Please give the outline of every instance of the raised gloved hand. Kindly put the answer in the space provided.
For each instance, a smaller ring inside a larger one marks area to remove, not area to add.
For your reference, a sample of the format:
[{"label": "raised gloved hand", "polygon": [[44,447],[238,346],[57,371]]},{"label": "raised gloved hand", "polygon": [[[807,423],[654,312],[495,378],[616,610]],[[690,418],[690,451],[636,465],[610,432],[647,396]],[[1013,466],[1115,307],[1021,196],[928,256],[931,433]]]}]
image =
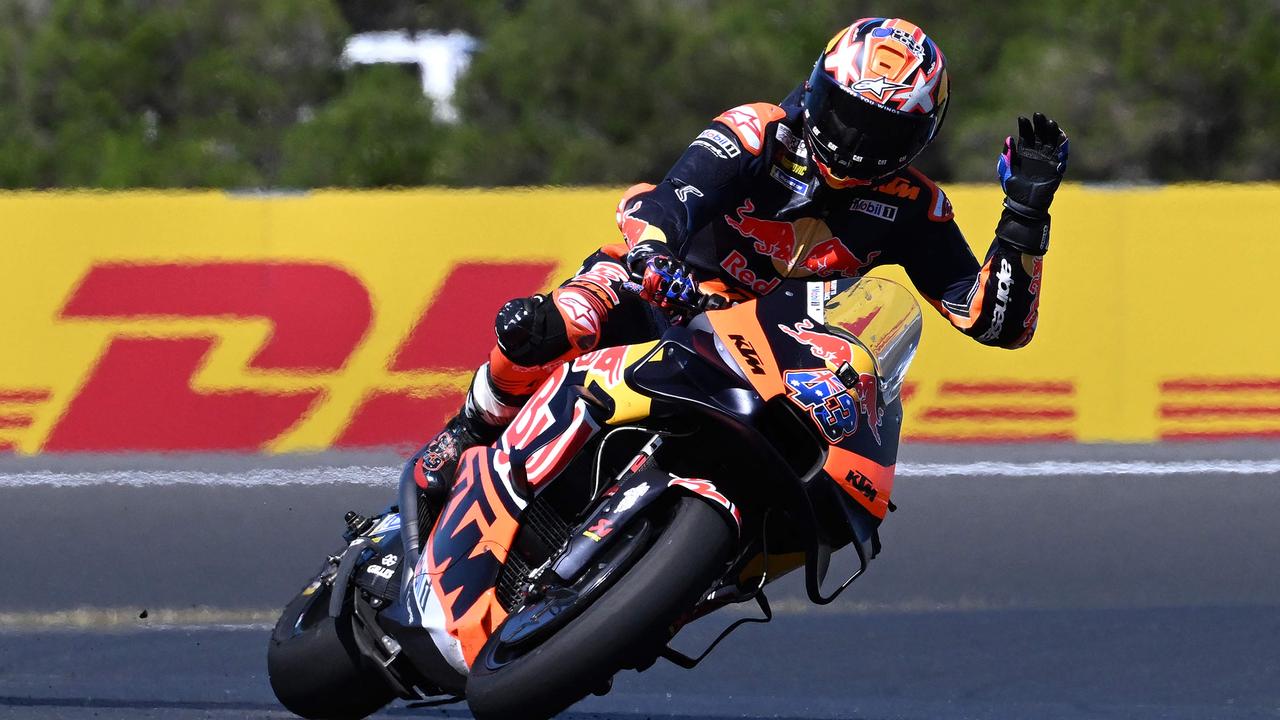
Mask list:
[{"label": "raised gloved hand", "polygon": [[641,288],[640,297],[661,307],[674,306],[691,306],[699,296],[697,285],[688,266],[682,261],[670,254],[670,249],[662,242],[646,242],[635,246],[627,256],[627,263]]},{"label": "raised gloved hand", "polygon": [[1032,255],[1043,255],[1048,245],[1049,207],[1066,170],[1069,141],[1056,122],[1036,112],[1031,120],[1019,116],[1019,138],[1006,137],[1004,150],[997,161],[997,173],[1006,197],[1004,203],[1005,209],[995,235],[1016,248]]}]

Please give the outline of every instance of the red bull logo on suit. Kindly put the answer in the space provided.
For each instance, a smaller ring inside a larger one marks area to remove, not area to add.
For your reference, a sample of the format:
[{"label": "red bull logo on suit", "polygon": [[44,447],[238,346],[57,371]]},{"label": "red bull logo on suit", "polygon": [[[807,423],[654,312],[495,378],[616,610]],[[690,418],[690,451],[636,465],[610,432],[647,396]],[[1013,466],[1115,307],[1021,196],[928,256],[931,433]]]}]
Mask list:
[{"label": "red bull logo on suit", "polygon": [[863,268],[867,266],[880,255],[880,251],[869,252],[865,261],[856,257],[839,238],[833,237],[814,246],[805,257],[801,265],[812,274],[825,278],[837,274],[851,277],[860,275]]},{"label": "red bull logo on suit", "polygon": [[753,251],[771,259],[779,274],[789,277],[804,277],[811,276],[828,277],[838,274],[852,277],[858,275],[863,268],[869,266],[880,253],[871,251],[865,259],[858,258],[840,238],[834,237],[826,223],[817,218],[800,218],[793,222],[756,217],[750,214],[755,210],[754,203],[748,198],[736,211],[735,216],[725,215],[725,222],[744,238],[753,240]]},{"label": "red bull logo on suit", "polygon": [[788,265],[795,255],[797,247],[796,229],[793,223],[786,221],[769,220],[748,215],[755,209],[754,203],[748,198],[736,211],[737,218],[726,215],[725,222],[745,238],[754,240],[753,248],[756,252]]}]

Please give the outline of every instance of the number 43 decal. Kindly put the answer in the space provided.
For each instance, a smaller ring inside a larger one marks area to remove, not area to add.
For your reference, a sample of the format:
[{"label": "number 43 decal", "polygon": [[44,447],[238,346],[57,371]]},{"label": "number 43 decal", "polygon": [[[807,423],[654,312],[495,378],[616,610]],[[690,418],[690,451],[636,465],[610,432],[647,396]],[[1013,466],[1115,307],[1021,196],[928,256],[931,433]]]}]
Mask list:
[{"label": "number 43 decal", "polygon": [[813,370],[795,370],[786,372],[785,381],[790,399],[801,407],[805,408],[830,441],[836,443],[854,434],[858,427],[858,414],[856,401],[836,376],[829,369]]}]

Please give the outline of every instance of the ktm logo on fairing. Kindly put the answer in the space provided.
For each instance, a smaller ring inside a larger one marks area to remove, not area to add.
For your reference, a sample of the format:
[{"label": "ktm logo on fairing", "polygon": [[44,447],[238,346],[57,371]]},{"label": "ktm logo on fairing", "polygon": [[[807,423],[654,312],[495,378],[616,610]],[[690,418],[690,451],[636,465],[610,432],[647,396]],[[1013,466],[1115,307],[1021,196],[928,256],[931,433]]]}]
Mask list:
[{"label": "ktm logo on fairing", "polygon": [[875,191],[895,197],[912,200],[916,200],[919,196],[920,188],[901,177],[896,177],[891,180],[875,187]]},{"label": "ktm logo on fairing", "polygon": [[871,480],[862,473],[856,470],[850,470],[847,474],[845,478],[852,488],[864,495],[868,500],[874,502],[878,493]]},{"label": "ktm logo on fairing", "polygon": [[428,573],[435,577],[434,583],[443,608],[454,623],[472,610],[490,587],[489,580],[496,576],[506,557],[502,542],[507,542],[503,532],[514,522],[498,496],[499,491],[483,468],[480,454],[475,451],[463,456],[451,497],[430,537],[425,551],[430,563]]},{"label": "ktm logo on fairing", "polygon": [[765,375],[766,373],[759,355],[750,342],[741,335],[735,334],[729,336],[738,352],[746,362],[750,368],[752,374]]}]

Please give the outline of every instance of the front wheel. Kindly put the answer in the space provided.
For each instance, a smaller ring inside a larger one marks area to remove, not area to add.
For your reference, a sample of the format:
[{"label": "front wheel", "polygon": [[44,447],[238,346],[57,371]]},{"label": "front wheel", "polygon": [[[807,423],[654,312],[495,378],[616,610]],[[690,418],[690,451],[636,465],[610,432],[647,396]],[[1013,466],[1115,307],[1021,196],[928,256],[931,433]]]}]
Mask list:
[{"label": "front wheel", "polygon": [[734,530],[720,513],[700,498],[680,498],[671,520],[637,563],[585,610],[535,648],[504,663],[495,656],[499,633],[495,632],[472,665],[466,688],[467,701],[478,720],[549,718],[608,682],[614,674],[646,653],[651,657],[668,639],[668,628],[687,612],[722,573],[733,551]]},{"label": "front wheel", "polygon": [[395,694],[356,647],[350,612],[350,600],[339,618],[329,618],[326,611],[331,588],[323,585],[311,594],[301,593],[287,606],[273,631],[268,650],[268,673],[271,686],[279,701],[291,712],[309,720],[353,720],[370,715],[394,699]]}]

